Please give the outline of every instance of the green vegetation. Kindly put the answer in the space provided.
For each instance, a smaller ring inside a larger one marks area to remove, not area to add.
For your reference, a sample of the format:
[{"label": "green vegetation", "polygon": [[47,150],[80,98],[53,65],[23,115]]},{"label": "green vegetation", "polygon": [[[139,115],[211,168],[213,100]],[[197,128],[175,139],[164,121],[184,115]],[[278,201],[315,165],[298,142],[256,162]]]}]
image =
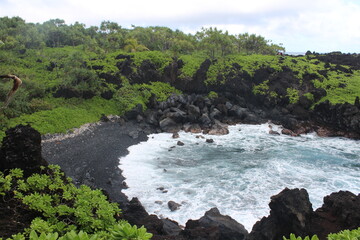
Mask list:
[{"label": "green vegetation", "polygon": [[293,104],[298,102],[299,98],[299,94],[298,90],[291,88],[287,88],[287,95],[285,95],[289,98],[289,102]]},{"label": "green vegetation", "polygon": [[210,91],[208,95],[208,98],[213,99],[218,98],[218,94],[216,92],[212,91]]},{"label": "green vegetation", "polygon": [[184,64],[184,65],[181,69],[181,73],[180,77],[183,78],[192,78],[201,65],[205,60],[206,59],[206,55],[200,54],[194,54],[192,55],[182,55],[180,58],[180,60],[182,60]]},{"label": "green vegetation", "polygon": [[[30,114],[24,114],[18,117],[7,119],[3,118],[1,122],[4,128],[13,127],[19,124],[24,124],[28,123],[42,134],[51,133],[58,133],[62,132],[64,133],[68,130],[82,125],[86,123],[98,121],[101,115],[119,114],[121,112],[115,100],[106,100],[99,97],[95,97],[88,100],[74,98],[69,100],[63,99],[45,99],[40,103],[49,107],[49,109],[40,110]],[[2,132],[1,137],[4,137],[4,132]],[[4,109],[5,113],[8,109]]]},{"label": "green vegetation", "polygon": [[[15,95],[8,108],[0,110],[0,140],[4,135],[5,130],[20,123],[24,124],[29,123],[42,134],[49,133],[65,132],[72,128],[80,126],[85,123],[97,121],[101,115],[121,115],[140,103],[144,110],[152,95],[161,102],[171,95],[181,93],[168,84],[162,83],[160,79],[143,80],[148,84],[139,84],[139,79],[145,76],[142,67],[151,66],[161,75],[167,67],[175,61],[182,62],[178,72],[180,81],[189,81],[207,58],[211,60],[205,83],[211,88],[225,83],[229,80],[244,81],[251,85],[252,93],[262,95],[276,103],[280,99],[287,99],[291,103],[296,103],[302,95],[315,104],[327,100],[334,104],[348,102],[353,103],[355,98],[360,95],[360,71],[322,62],[311,55],[302,57],[276,56],[276,51],[285,49],[280,45],[273,44],[261,36],[245,33],[233,35],[216,28],[203,28],[194,35],[172,30],[166,27],[142,27],[134,26],[130,29],[126,29],[113,22],[103,21],[98,28],[93,26],[87,28],[81,23],[67,25],[62,19],[53,19],[41,24],[31,24],[18,17],[1,17],[0,24],[0,74],[15,74],[23,80],[23,84]],[[292,73],[296,81],[288,84],[286,93],[277,89],[273,79],[287,71]],[[316,103],[313,94],[309,92],[307,85],[310,81],[318,88],[324,88],[328,95]],[[4,100],[12,85],[11,81],[0,81],[0,100]],[[265,72],[265,78],[253,82],[259,70]]]},{"label": "green vegetation", "polygon": [[352,230],[344,230],[338,233],[333,233],[328,235],[328,240],[359,240],[360,238],[360,228]]},{"label": "green vegetation", "polygon": [[269,89],[268,82],[269,84],[269,80],[267,80],[259,84],[254,86],[253,89],[253,93],[256,95],[266,95]]},{"label": "green vegetation", "polygon": [[141,104],[144,110],[152,95],[154,95],[157,101],[164,101],[172,94],[180,94],[181,92],[173,87],[166,83],[158,82],[152,82],[149,84],[134,84],[132,85],[126,82],[125,81],[123,87],[119,89],[114,97],[114,99],[117,103],[118,106],[121,111],[121,113],[125,113],[126,111],[130,110],[136,106],[136,105]]},{"label": "green vegetation", "polygon": [[304,239],[300,237],[296,237],[295,234],[290,234],[290,238],[288,239],[285,237],[283,237],[283,240],[319,240],[319,238],[315,235],[310,238],[309,236],[306,236]]},{"label": "green vegetation", "polygon": [[[345,230],[341,231],[338,233],[332,233],[327,236],[327,239],[330,240],[359,240],[360,238],[360,228],[352,230]],[[295,234],[290,234],[290,238],[283,237],[283,240],[319,240],[317,236],[315,235],[310,238],[309,236],[304,237],[306,238],[296,237]]]},{"label": "green vegetation", "polygon": [[134,60],[135,66],[138,67],[146,60],[150,61],[151,63],[155,64],[156,68],[161,72],[163,72],[164,68],[170,64],[172,60],[171,57],[166,54],[163,53],[158,51],[145,51],[147,52],[142,52],[134,53],[130,54],[133,56]]},{"label": "green vegetation", "polygon": [[353,72],[353,74],[348,74],[343,72],[335,71],[330,72],[327,78],[322,79],[322,81],[318,80],[314,82],[315,86],[320,88],[324,88],[327,92],[327,97],[326,95],[321,101],[329,100],[333,104],[346,102],[350,103],[354,103],[355,98],[360,95],[360,71],[358,70]]},{"label": "green vegetation", "polygon": [[64,173],[60,171],[60,167],[52,164],[48,167],[42,167],[42,174],[34,174],[24,179],[22,170],[13,168],[7,176],[0,172],[0,194],[5,202],[11,199],[18,201],[18,204],[24,204],[28,209],[33,210],[39,214],[31,223],[30,227],[25,229],[23,233],[16,234],[12,239],[24,239],[28,237],[32,239],[133,239],[146,240],[151,238],[152,234],[147,233],[144,227],[138,228],[129,224],[123,220],[118,221],[118,217],[121,212],[116,203],[110,203],[104,194],[99,190],[91,190],[90,187],[83,185],[78,188],[73,185],[71,178],[64,178]]}]

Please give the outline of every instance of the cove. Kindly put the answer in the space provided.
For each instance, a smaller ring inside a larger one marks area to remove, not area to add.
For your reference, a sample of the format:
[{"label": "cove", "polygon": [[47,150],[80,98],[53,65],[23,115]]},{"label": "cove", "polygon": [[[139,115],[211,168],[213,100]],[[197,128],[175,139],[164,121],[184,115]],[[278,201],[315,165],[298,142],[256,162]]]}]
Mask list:
[{"label": "cove", "polygon": [[[323,197],[333,192],[341,190],[347,190],[356,194],[360,193],[360,142],[343,138],[320,138],[314,134],[302,135],[298,137],[292,137],[285,135],[269,135],[269,124],[255,125],[248,125],[242,124],[229,127],[229,135],[213,136],[180,132],[178,139],[173,139],[170,133],[150,134],[148,141],[129,147],[129,154],[120,159],[120,166],[129,188],[123,191],[130,199],[137,196],[149,213],[174,220],[184,225],[188,219],[198,219],[208,210],[213,207],[217,207],[222,214],[230,216],[243,225],[250,231],[255,222],[269,214],[268,204],[271,196],[276,194],[286,187],[291,188],[304,188],[308,191],[314,209],[320,207],[323,201]],[[167,206],[167,201],[174,201],[182,205],[179,210],[171,212]],[[214,139],[214,143],[207,143],[206,138]],[[183,146],[176,145],[178,141],[184,142]],[[279,130],[280,126],[273,126],[273,130]]]}]

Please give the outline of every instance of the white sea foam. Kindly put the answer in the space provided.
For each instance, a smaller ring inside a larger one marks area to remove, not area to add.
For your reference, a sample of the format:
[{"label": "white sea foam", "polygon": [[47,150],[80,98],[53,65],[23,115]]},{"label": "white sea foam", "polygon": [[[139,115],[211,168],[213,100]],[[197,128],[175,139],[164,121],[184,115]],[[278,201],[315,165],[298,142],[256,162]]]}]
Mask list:
[{"label": "white sea foam", "polygon": [[[148,141],[130,147],[128,155],[120,159],[120,165],[129,188],[123,192],[130,197],[138,197],[148,212],[173,219],[184,225],[188,219],[198,219],[208,210],[213,207],[217,207],[222,214],[229,215],[250,230],[256,221],[269,214],[268,204],[271,196],[277,194],[286,187],[291,188],[307,188],[314,209],[320,207],[324,197],[332,192],[342,190],[348,190],[358,194],[360,190],[360,142],[341,138],[321,138],[313,134],[306,135],[299,137],[291,137],[284,135],[268,135],[269,128],[267,123],[262,125],[238,125],[229,127],[230,134],[221,136],[204,136],[214,139],[214,143],[206,143],[204,138],[196,138],[197,134],[180,132],[180,139],[173,139],[170,134],[165,133],[150,135]],[[171,200],[183,204],[179,210],[172,212],[168,209],[167,202]],[[185,146],[176,146],[178,140],[184,142]],[[277,126],[273,126],[273,130],[279,130]]]}]

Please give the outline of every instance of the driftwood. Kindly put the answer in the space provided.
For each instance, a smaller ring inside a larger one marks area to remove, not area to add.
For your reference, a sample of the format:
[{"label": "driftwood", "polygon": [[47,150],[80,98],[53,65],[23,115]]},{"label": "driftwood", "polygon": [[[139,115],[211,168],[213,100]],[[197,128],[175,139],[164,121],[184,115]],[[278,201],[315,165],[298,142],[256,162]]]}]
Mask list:
[{"label": "driftwood", "polygon": [[13,85],[12,89],[8,92],[7,96],[4,102],[4,104],[2,108],[6,108],[10,102],[10,101],[12,97],[18,89],[22,83],[22,80],[16,76],[14,75],[0,75],[0,78],[9,78],[13,79]]}]

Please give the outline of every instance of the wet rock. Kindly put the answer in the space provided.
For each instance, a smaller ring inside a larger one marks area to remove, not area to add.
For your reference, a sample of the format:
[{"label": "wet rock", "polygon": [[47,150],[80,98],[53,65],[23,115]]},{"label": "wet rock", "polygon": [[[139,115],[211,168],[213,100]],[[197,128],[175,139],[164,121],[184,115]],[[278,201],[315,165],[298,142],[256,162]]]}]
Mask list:
[{"label": "wet rock", "polygon": [[177,222],[174,221],[166,218],[167,219],[162,219],[163,224],[163,228],[166,235],[173,236],[178,236],[179,234],[182,230]]},{"label": "wet rock", "polygon": [[179,146],[184,146],[185,145],[182,141],[178,141],[177,144]]},{"label": "wet rock", "polygon": [[359,227],[360,219],[360,195],[356,195],[348,191],[340,191],[327,196],[324,199],[324,203],[321,208],[317,209],[314,214],[311,223],[311,232],[315,233],[322,239],[326,239],[327,234],[338,232],[345,229],[355,229]]},{"label": "wet rock", "polygon": [[201,133],[202,131],[202,130],[199,124],[194,124],[186,123],[188,124],[184,124],[183,129],[186,132],[197,133]]},{"label": "wet rock", "polygon": [[211,128],[208,133],[210,135],[225,135],[229,133],[228,126],[219,122],[218,122],[214,124]]},{"label": "wet rock", "polygon": [[133,198],[125,208],[124,206],[123,213],[123,218],[133,225],[141,226],[144,225],[148,232],[150,232],[154,234],[161,235],[165,234],[165,232],[163,228],[163,223],[157,216],[148,214],[140,202],[137,198]]},{"label": "wet rock", "polygon": [[330,130],[333,128],[334,132],[339,131],[347,132],[349,136],[356,138],[360,138],[360,110],[357,106],[348,103],[332,105],[329,101],[325,101],[315,106],[313,115],[316,120],[320,125],[325,126]]},{"label": "wet rock", "polygon": [[171,211],[175,211],[179,209],[181,205],[182,204],[179,204],[173,201],[169,201],[168,204],[168,206]]},{"label": "wet rock", "polygon": [[282,129],[281,133],[285,135],[294,136],[299,136],[299,135],[288,129],[284,129],[286,128]]},{"label": "wet rock", "polygon": [[269,130],[269,134],[272,135],[280,135],[280,133],[276,131],[272,130]]},{"label": "wet rock", "polygon": [[181,126],[172,119],[170,118],[166,118],[162,120],[161,120],[159,124],[162,131],[167,132],[174,133],[179,131],[181,127],[179,127]]},{"label": "wet rock", "polygon": [[240,224],[230,217],[222,215],[217,208],[213,208],[206,212],[205,215],[198,220],[190,220],[186,223],[186,227],[181,234],[188,237],[190,239],[196,239],[219,240],[225,239],[232,240],[241,240],[245,239],[248,233],[244,226]]},{"label": "wet rock", "polygon": [[214,143],[214,140],[212,139],[206,139],[206,143]]},{"label": "wet rock", "polygon": [[286,188],[277,195],[273,196],[269,205],[271,210],[269,217],[264,217],[254,225],[252,230],[247,239],[250,240],[275,240],[282,239],[283,236],[289,236],[291,232],[298,236],[306,236],[309,232],[309,225],[313,211],[312,208],[307,191],[304,189],[293,189],[291,190]]},{"label": "wet rock", "polygon": [[174,133],[173,132],[172,138],[175,139],[179,138],[180,137],[178,132]]}]

